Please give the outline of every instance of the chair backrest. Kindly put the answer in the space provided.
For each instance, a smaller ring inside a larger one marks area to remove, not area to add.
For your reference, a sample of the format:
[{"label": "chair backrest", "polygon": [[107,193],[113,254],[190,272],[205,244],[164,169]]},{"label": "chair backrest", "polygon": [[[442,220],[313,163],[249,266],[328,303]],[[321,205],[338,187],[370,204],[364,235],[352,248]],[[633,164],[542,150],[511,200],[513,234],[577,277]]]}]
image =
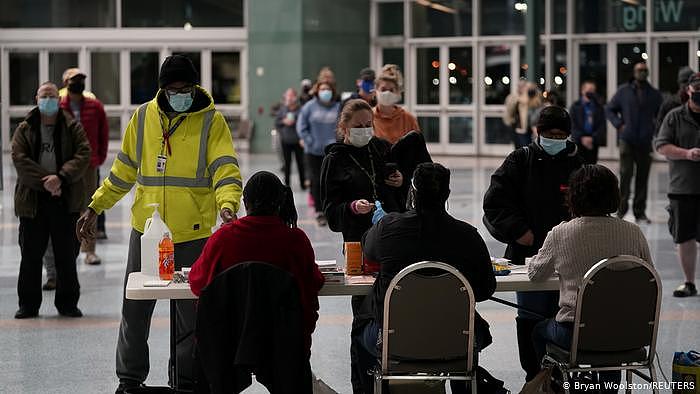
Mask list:
[{"label": "chair backrest", "polygon": [[579,351],[596,352],[619,352],[649,347],[648,358],[652,361],[656,343],[661,299],[661,282],[657,272],[650,264],[635,256],[622,255],[602,260],[593,266],[585,275],[578,292],[570,362],[575,363]]},{"label": "chair backrest", "polygon": [[474,333],[475,301],[471,286],[462,274],[452,266],[443,263],[426,261],[413,264],[400,271],[389,284],[384,301],[384,309],[382,355],[382,373],[390,373],[392,361],[444,362],[465,359],[464,370],[458,372],[468,372],[472,370]]},{"label": "chair backrest", "polygon": [[[311,384],[304,379],[307,365],[304,346],[303,315],[297,283],[290,273],[276,266],[262,262],[244,262],[235,265],[218,274],[203,290],[198,303],[195,333],[197,340],[198,357],[207,380],[213,393],[239,392],[249,384],[251,371],[259,376],[271,376],[272,385],[282,384],[285,389],[276,392],[293,393],[307,392],[301,388]],[[277,367],[286,364],[285,368]]]}]

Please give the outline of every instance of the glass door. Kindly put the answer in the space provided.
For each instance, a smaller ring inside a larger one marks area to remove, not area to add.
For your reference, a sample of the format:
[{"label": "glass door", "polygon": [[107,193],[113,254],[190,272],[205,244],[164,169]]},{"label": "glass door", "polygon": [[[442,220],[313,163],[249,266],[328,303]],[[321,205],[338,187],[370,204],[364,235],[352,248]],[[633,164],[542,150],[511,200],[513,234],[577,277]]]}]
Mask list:
[{"label": "glass door", "polygon": [[505,110],[505,101],[508,95],[516,92],[520,65],[515,59],[519,59],[519,43],[507,44],[493,42],[495,43],[487,43],[480,47],[482,62],[479,66],[477,83],[478,100],[481,108],[478,137],[480,154],[505,156],[513,149],[513,139],[512,130],[503,123],[503,114]]}]

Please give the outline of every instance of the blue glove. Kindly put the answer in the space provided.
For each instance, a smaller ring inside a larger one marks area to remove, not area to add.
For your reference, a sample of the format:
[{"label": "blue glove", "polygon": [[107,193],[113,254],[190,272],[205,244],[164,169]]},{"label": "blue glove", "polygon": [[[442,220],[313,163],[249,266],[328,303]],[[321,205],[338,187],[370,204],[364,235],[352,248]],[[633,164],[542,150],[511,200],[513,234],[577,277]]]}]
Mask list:
[{"label": "blue glove", "polygon": [[375,210],[372,217],[372,222],[373,226],[375,224],[382,218],[386,215],[386,213],[383,209],[380,201],[375,201]]}]

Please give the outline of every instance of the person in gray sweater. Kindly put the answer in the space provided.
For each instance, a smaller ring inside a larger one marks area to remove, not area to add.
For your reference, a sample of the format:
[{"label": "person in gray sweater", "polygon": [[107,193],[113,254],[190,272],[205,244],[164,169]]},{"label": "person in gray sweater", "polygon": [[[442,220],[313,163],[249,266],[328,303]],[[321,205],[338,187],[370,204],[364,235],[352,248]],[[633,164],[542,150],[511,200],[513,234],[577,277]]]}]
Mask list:
[{"label": "person in gray sweater", "polygon": [[[555,272],[560,278],[559,310],[555,318],[542,321],[534,329],[533,340],[537,356],[541,360],[545,353],[546,343],[551,342],[566,349],[571,346],[577,294],[586,272],[600,260],[622,254],[636,256],[648,263],[652,264],[648,243],[643,233],[637,225],[612,216],[618,209],[620,204],[620,193],[617,177],[607,168],[601,165],[586,165],[572,174],[567,195],[567,202],[573,218],[554,227],[547,235],[543,245],[528,265],[528,275],[531,281],[543,281],[549,279]],[[620,382],[619,372],[599,373],[601,381]]]}]

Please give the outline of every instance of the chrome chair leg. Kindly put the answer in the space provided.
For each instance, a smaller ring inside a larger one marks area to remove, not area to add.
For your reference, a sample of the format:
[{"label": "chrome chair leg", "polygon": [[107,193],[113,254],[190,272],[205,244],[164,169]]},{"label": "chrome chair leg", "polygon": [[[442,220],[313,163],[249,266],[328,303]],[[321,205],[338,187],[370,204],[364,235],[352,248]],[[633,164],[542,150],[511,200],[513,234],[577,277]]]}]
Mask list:
[{"label": "chrome chair leg", "polygon": [[633,375],[632,370],[628,369],[626,372],[626,394],[631,394],[631,390],[630,385],[632,383],[632,379]]}]

